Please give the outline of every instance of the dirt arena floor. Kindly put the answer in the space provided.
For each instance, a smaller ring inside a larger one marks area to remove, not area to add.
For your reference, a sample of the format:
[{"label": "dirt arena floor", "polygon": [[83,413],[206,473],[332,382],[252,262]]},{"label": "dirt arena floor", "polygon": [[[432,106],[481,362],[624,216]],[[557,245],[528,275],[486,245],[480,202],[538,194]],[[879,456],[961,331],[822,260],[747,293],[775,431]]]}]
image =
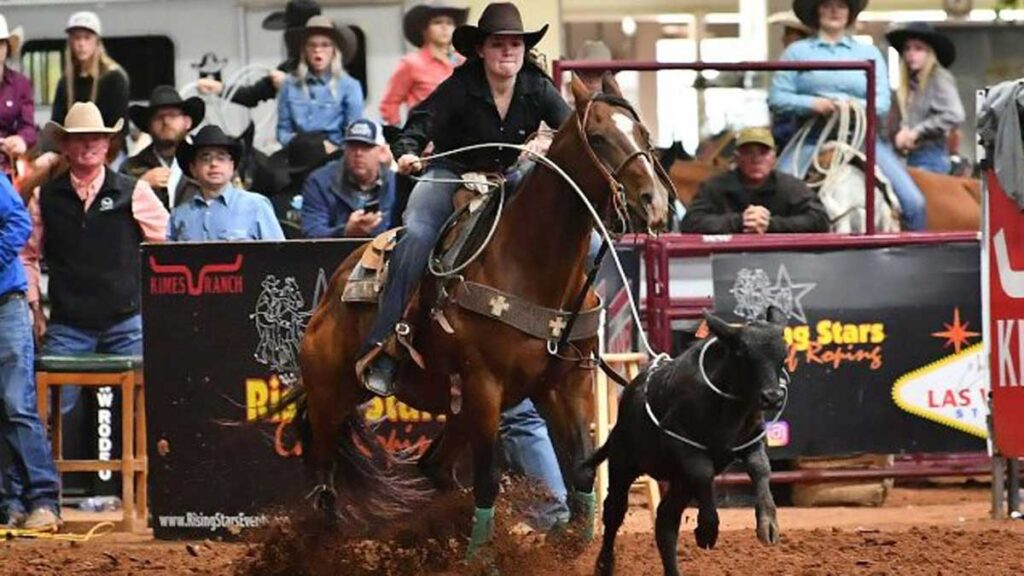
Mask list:
[{"label": "dirt arena floor", "polygon": [[[754,539],[752,510],[743,508],[721,509],[722,534],[714,551],[697,550],[693,543],[694,511],[687,511],[680,540],[680,564],[685,574],[718,575],[770,574],[776,575],[1024,575],[1024,521],[990,521],[987,487],[945,488],[896,488],[882,508],[781,508],[779,512],[783,540],[775,547],[764,547]],[[9,540],[0,547],[0,574],[31,576],[78,574],[91,575],[244,575],[399,574],[471,574],[480,570],[458,565],[432,571],[429,561],[410,555],[393,570],[380,565],[352,572],[325,558],[315,558],[317,553],[288,544],[273,549],[261,543],[164,542],[138,536],[106,535],[82,544],[36,540]],[[568,552],[521,537],[518,543],[504,545],[500,562],[501,574],[537,574],[582,575],[592,573],[597,543]],[[652,576],[662,573],[653,540],[651,516],[644,506],[633,507],[618,541],[618,574]],[[452,556],[462,553],[451,539]],[[366,554],[371,559],[381,550]]]}]

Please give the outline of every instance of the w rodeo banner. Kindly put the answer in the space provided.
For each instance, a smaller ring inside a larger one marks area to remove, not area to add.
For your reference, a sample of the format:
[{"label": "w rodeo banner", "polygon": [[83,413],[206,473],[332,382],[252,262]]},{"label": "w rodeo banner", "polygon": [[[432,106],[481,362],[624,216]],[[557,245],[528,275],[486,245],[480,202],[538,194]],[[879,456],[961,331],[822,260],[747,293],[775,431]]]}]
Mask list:
[{"label": "w rodeo banner", "polygon": [[790,348],[785,367],[792,375],[789,404],[779,423],[769,433],[769,444],[777,458],[862,452],[953,452],[985,449],[988,385],[983,371],[978,243],[965,243],[798,253],[725,254],[712,257],[716,311],[738,321],[760,317],[772,303],[786,312],[790,321],[784,335]]},{"label": "w rodeo banner", "polygon": [[[176,244],[146,245],[142,253],[145,374],[149,434],[151,499],[154,533],[159,538],[227,536],[268,523],[277,509],[297,503],[305,494],[306,481],[300,460],[301,448],[290,425],[294,411],[273,412],[283,396],[298,383],[298,347],[308,321],[326,291],[330,277],[345,257],[362,244],[358,239],[272,243]],[[393,399],[374,399],[366,406],[365,417],[375,423],[376,440],[389,450],[422,453],[439,431],[443,417],[415,410]],[[631,323],[621,318],[626,307],[623,286],[603,268],[598,287],[612,314],[606,334],[609,340],[628,348],[634,333]],[[631,280],[639,279],[639,261],[634,251],[622,248],[620,254]]]}]

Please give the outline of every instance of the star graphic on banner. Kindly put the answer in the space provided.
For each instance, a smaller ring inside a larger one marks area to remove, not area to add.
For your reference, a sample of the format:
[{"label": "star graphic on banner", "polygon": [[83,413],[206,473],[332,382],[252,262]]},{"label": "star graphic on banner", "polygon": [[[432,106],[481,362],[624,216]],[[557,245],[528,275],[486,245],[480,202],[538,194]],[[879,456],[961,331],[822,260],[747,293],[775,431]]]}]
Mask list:
[{"label": "star graphic on banner", "polygon": [[802,298],[816,287],[817,283],[793,283],[785,265],[780,265],[775,286],[772,289],[773,303],[781,307],[786,314],[804,323],[808,322],[802,306]]},{"label": "star graphic on banner", "polygon": [[947,323],[943,323],[945,330],[940,332],[932,333],[933,337],[941,338],[945,339],[944,348],[954,346],[955,353],[959,354],[962,347],[970,343],[971,338],[981,336],[976,332],[968,331],[970,323],[966,322],[961,323],[959,308],[955,306],[954,313],[954,318],[952,324]]}]

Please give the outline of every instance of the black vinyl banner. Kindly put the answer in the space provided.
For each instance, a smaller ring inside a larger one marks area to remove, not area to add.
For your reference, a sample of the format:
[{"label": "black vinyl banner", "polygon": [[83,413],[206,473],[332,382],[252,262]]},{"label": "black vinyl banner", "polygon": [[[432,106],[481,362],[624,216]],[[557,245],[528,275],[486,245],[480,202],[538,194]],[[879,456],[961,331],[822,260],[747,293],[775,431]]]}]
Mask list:
[{"label": "black vinyl banner", "polygon": [[[143,248],[143,309],[151,505],[154,534],[159,538],[227,537],[268,522],[275,509],[300,503],[308,487],[300,460],[301,448],[288,425],[294,413],[286,411],[267,420],[267,414],[297,381],[298,345],[310,316],[324,294],[335,268],[362,242],[341,240],[268,243],[150,244]],[[374,433],[387,450],[411,449],[422,454],[444,421],[391,399],[373,399],[365,409],[367,419],[378,423]],[[609,337],[627,350],[634,335],[621,281],[609,276],[613,267],[608,257],[597,285],[604,299],[616,312],[615,328]],[[624,249],[619,250],[635,291],[638,287],[639,259],[636,250]]]},{"label": "black vinyl banner", "polygon": [[786,367],[792,375],[789,403],[779,422],[770,428],[768,439],[772,458],[853,453],[947,452],[984,450],[987,410],[981,339],[980,254],[977,242],[807,253],[785,252],[715,255],[713,262],[715,311],[731,321],[746,320],[762,315],[771,303],[788,313],[787,341],[790,347]]}]

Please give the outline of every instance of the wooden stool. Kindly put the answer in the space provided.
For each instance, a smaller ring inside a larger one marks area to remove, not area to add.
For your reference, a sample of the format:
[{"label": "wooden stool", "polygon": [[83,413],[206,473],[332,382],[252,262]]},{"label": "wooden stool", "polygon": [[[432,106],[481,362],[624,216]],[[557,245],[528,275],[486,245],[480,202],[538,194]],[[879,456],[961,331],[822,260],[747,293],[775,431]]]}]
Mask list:
[{"label": "wooden stool", "polygon": [[[617,417],[619,394],[618,384],[610,385],[608,377],[601,368],[597,368],[595,399],[595,444],[599,446],[605,443]],[[604,355],[603,359],[613,368],[631,382],[640,372],[640,364],[648,361],[645,353],[620,353]],[[653,523],[656,518],[657,508],[660,503],[660,491],[657,481],[645,475],[636,480],[643,487],[648,503]],[[595,484],[599,509],[602,507],[608,491],[608,466],[606,461],[598,469]]]},{"label": "wooden stool", "polygon": [[[49,414],[53,457],[59,473],[112,471],[121,473],[122,481],[121,495],[123,515],[117,530],[132,532],[146,530],[148,514],[148,496],[147,492],[148,472],[145,407],[141,357],[90,354],[81,356],[42,356],[37,358],[36,365],[37,400],[40,417],[45,423]],[[119,389],[121,394],[122,455],[119,460],[64,460],[62,450],[61,386],[77,386],[94,388],[110,387]],[[54,393],[53,411],[48,408],[51,388]]]}]

